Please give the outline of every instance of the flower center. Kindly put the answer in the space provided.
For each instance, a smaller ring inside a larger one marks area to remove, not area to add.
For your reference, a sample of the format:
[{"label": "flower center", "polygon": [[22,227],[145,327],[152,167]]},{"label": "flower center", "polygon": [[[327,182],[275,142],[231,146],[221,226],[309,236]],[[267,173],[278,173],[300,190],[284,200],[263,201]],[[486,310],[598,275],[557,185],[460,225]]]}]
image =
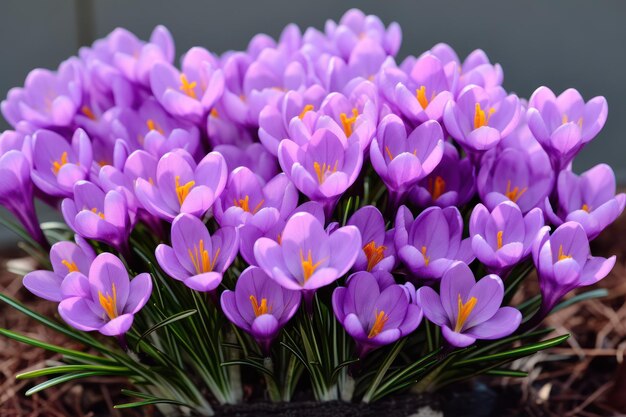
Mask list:
[{"label": "flower center", "polygon": [[197,99],[196,93],[195,93],[194,89],[197,85],[197,82],[189,82],[185,74],[181,74],[180,76],[181,86],[178,88],[188,96],[194,99]]},{"label": "flower center", "polygon": [[446,183],[444,179],[440,176],[436,176],[435,178],[429,178],[428,183],[428,188],[433,200],[437,200],[445,191],[446,187]]},{"label": "flower center", "polygon": [[455,327],[454,331],[458,333],[462,330],[463,326],[476,305],[477,301],[477,297],[472,297],[465,303],[462,302],[462,298],[460,294],[458,296],[458,313]]},{"label": "flower center", "polygon": [[[569,119],[567,115],[565,114],[563,114],[562,119],[562,124],[565,124],[569,122]],[[582,129],[583,122],[583,118],[581,117],[580,117],[577,122],[578,126]]]},{"label": "flower center", "polygon": [[426,246],[422,246],[421,249],[421,254],[423,255],[424,259],[425,266],[428,266],[430,261],[430,257],[426,256],[427,248]]},{"label": "flower center", "polygon": [[179,204],[182,206],[182,205],[184,201],[188,195],[191,189],[195,184],[195,181],[190,181],[183,185],[180,185],[180,176],[176,176],[175,179],[175,189]]},{"label": "flower center", "polygon": [[476,103],[475,107],[474,124],[474,130],[484,126],[487,126],[490,118],[495,111],[495,109],[491,108],[489,109],[487,114],[485,114],[485,110],[482,109],[480,103]]},{"label": "flower center", "polygon": [[246,195],[244,199],[235,199],[234,202],[234,206],[238,207],[249,213],[254,214],[261,208],[264,203],[264,199],[263,199],[256,205],[252,211],[250,210],[249,203],[249,195]]},{"label": "flower center", "polygon": [[426,93],[426,87],[422,85],[421,87],[416,90],[416,96],[417,100],[423,109],[427,109],[426,108],[433,99],[434,99],[436,95],[434,91],[431,95],[430,99],[427,98]]},{"label": "flower center", "polygon": [[[393,154],[388,147],[389,146],[385,146],[385,150],[390,160],[390,161],[394,159],[394,155]],[[412,153],[414,154],[412,155],[416,155],[417,149],[414,149]]]},{"label": "flower center", "polygon": [[309,249],[307,254],[307,258],[305,259],[304,255],[302,250],[300,250],[300,259],[304,277],[304,282],[308,281],[308,279],[312,276],[315,271],[320,265],[322,263],[322,259],[316,263],[313,263],[312,255],[312,251]]},{"label": "flower center", "polygon": [[90,211],[96,214],[102,219],[103,219],[104,221],[105,217],[104,213],[100,211],[96,208],[95,207],[90,210]]},{"label": "flower center", "polygon": [[112,287],[112,295],[107,294],[103,295],[101,291],[98,291],[99,302],[101,306],[104,310],[109,319],[112,320],[118,317],[117,304],[117,296],[115,284],[113,282]]},{"label": "flower center", "polygon": [[375,319],[374,323],[371,328],[368,335],[368,339],[374,338],[383,331],[384,327],[387,322],[389,318],[382,309],[380,312],[375,312]]},{"label": "flower center", "polygon": [[331,164],[323,163],[321,165],[317,162],[314,162],[314,169],[316,173],[319,184],[323,183],[329,175],[337,171],[338,161],[335,161],[334,167],[331,167]]},{"label": "flower center", "polygon": [[581,208],[581,210],[582,210],[588,213],[591,211],[590,206],[587,204],[583,204]]},{"label": "flower center", "polygon": [[342,124],[344,132],[345,132],[346,136],[347,137],[351,136],[353,132],[353,126],[359,114],[358,110],[354,107],[352,110],[352,117],[347,117],[346,113],[340,113],[340,120]]},{"label": "flower center", "polygon": [[314,110],[314,106],[311,104],[306,104],[303,109],[299,115],[299,118],[302,120],[305,116],[307,112]]},{"label": "flower center", "polygon": [[255,316],[256,317],[258,317],[271,311],[271,307],[268,308],[267,299],[262,297],[260,305],[257,300],[257,299],[254,295],[250,295],[249,299],[250,299]]},{"label": "flower center", "polygon": [[165,134],[164,133],[163,129],[159,126],[159,124],[152,119],[148,119],[146,122],[146,125],[149,131],[156,131],[161,134]]},{"label": "flower center", "polygon": [[563,249],[563,245],[560,245],[558,255],[558,261],[561,261],[565,259],[570,259],[573,257],[570,255],[568,255],[564,253]]},{"label": "flower center", "polygon": [[501,249],[503,245],[503,231],[498,231],[497,234],[497,249]]},{"label": "flower center", "polygon": [[368,260],[367,265],[367,271],[371,272],[374,266],[376,266],[384,257],[384,252],[387,248],[383,245],[377,246],[375,241],[371,241],[363,247],[363,251],[364,251]]},{"label": "flower center", "polygon": [[521,197],[528,189],[528,187],[525,187],[520,190],[521,189],[517,186],[511,189],[511,182],[512,181],[508,180],[505,194],[507,198],[513,202],[517,203],[517,202]]},{"label": "flower center", "polygon": [[92,110],[89,106],[85,105],[81,107],[81,112],[88,118],[93,121],[97,120],[96,119],[96,117]]},{"label": "flower center", "polygon": [[77,263],[67,261],[67,260],[64,259],[60,262],[65,266],[66,266],[68,270],[68,274],[72,272],[75,272],[79,270],[76,264]]},{"label": "flower center", "polygon": [[208,251],[205,248],[203,239],[200,239],[198,246],[194,245],[193,250],[188,248],[188,253],[197,274],[212,272],[215,265],[218,257],[220,253],[220,248],[218,248],[212,260],[210,259]]},{"label": "flower center", "polygon": [[68,153],[64,151],[61,155],[60,159],[57,161],[52,161],[52,172],[56,175],[57,175],[61,168],[63,166],[68,163]]}]

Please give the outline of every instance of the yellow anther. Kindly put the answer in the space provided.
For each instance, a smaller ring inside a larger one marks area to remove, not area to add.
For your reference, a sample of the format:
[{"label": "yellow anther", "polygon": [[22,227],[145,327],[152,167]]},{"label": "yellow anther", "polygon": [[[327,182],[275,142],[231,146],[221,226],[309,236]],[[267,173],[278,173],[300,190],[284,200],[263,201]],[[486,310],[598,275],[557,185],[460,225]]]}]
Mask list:
[{"label": "yellow anther", "polygon": [[507,198],[513,202],[517,203],[517,202],[521,197],[528,189],[528,187],[525,187],[520,190],[519,187],[515,187],[511,190],[511,182],[510,179],[507,183],[507,186],[505,194]]},{"label": "yellow anther", "polygon": [[335,161],[335,165],[331,169],[331,165],[324,163],[320,165],[318,162],[314,162],[314,169],[316,173],[319,184],[323,183],[327,177],[329,175],[337,171],[338,161]]},{"label": "yellow anther", "polygon": [[445,191],[446,187],[446,183],[444,179],[440,176],[436,176],[433,181],[433,178],[429,178],[428,183],[428,188],[430,193],[433,200],[437,200]]},{"label": "yellow anther", "polygon": [[212,110],[211,108],[210,114],[212,117],[217,118],[219,117],[219,115],[218,111],[214,108]]},{"label": "yellow anther", "polygon": [[384,251],[386,250],[386,246],[383,245],[377,246],[374,240],[364,245],[363,250],[365,253],[368,260],[367,265],[367,271],[371,272],[374,267],[384,258]]},{"label": "yellow anther", "polygon": [[159,126],[159,124],[152,119],[148,119],[146,122],[146,124],[147,128],[151,131],[156,131],[162,134],[164,134],[164,133],[163,129]]},{"label": "yellow anther", "polygon": [[422,254],[424,258],[425,266],[428,266],[430,261],[430,257],[426,256],[427,248],[426,246],[422,246],[421,249],[421,254]]},{"label": "yellow anther", "polygon": [[382,309],[381,311],[377,313],[375,311],[375,321],[371,328],[369,332],[368,337],[370,339],[375,337],[383,331],[384,327],[387,322],[389,318]]},{"label": "yellow anther", "polygon": [[180,176],[176,176],[175,179],[175,189],[179,204],[182,206],[182,205],[184,201],[188,195],[191,189],[195,184],[195,181],[190,181],[183,185],[180,185]]},{"label": "yellow anther", "polygon": [[264,203],[264,199],[261,200],[253,209],[254,210],[250,210],[249,203],[249,195],[246,195],[244,199],[235,199],[234,202],[234,206],[238,207],[249,213],[256,214],[259,209],[261,208]]},{"label": "yellow anther", "polygon": [[353,132],[353,126],[359,114],[358,110],[354,107],[352,110],[352,117],[347,117],[346,113],[340,113],[340,120],[342,124],[343,128],[344,131],[347,137],[351,136]]},{"label": "yellow anther", "polygon": [[561,245],[560,244],[558,255],[558,261],[562,261],[563,260],[572,258],[572,256],[570,255],[565,254],[563,250],[563,246]]},{"label": "yellow anther", "polygon": [[503,231],[498,231],[497,234],[497,249],[501,249],[503,245]]},{"label": "yellow anther", "polygon": [[476,103],[475,107],[474,124],[474,130],[484,126],[487,126],[490,118],[495,111],[495,109],[491,108],[488,111],[487,116],[482,108],[481,109],[480,103]]},{"label": "yellow anther", "polygon": [[93,121],[97,120],[95,115],[89,106],[85,105],[81,107],[81,112],[88,118]]},{"label": "yellow anther", "polygon": [[308,105],[305,105],[302,111],[299,115],[299,119],[303,119],[307,112],[314,110],[314,106],[310,104],[306,104]]},{"label": "yellow anther", "polygon": [[267,314],[269,310],[268,311],[267,299],[262,297],[260,305],[258,302],[255,296],[254,295],[250,295],[249,299],[250,299],[255,316],[256,317],[258,317],[264,314]]},{"label": "yellow anther", "polygon": [[105,216],[103,212],[101,212],[96,208],[92,208],[91,211],[96,214],[102,219],[104,220],[105,218]]},{"label": "yellow anther", "polygon": [[181,74],[180,76],[181,86],[179,87],[181,91],[185,93],[188,96],[194,99],[197,99],[196,93],[195,93],[194,89],[197,85],[197,82],[189,82],[185,74]]},{"label": "yellow anther", "polygon": [[115,284],[113,282],[112,287],[112,295],[107,294],[103,295],[101,291],[98,291],[99,302],[109,319],[112,320],[118,317],[117,304],[117,297]]},{"label": "yellow anther", "polygon": [[582,210],[588,213],[590,212],[590,208],[589,205],[585,204],[583,204],[581,208],[581,210]]},{"label": "yellow anther", "polygon": [[75,262],[70,262],[64,259],[60,262],[65,266],[66,266],[68,270],[68,274],[72,272],[74,272],[79,271],[79,270]]},{"label": "yellow anther", "polygon": [[[416,95],[417,99],[423,110],[424,108],[425,110],[429,103],[429,100],[426,96],[426,88],[425,86],[421,86],[420,88],[416,90]],[[432,97],[431,99],[430,101],[432,101]]]},{"label": "yellow anther", "polygon": [[197,274],[212,272],[220,252],[220,248],[217,249],[212,260],[211,259],[208,252],[205,248],[203,239],[200,239],[197,246],[194,244],[193,250],[188,247],[188,253]]},{"label": "yellow anther", "polygon": [[464,304],[462,300],[460,293],[458,296],[458,313],[455,327],[454,331],[459,332],[462,330],[463,326],[476,305],[477,301],[476,297],[472,297]]},{"label": "yellow anther", "polygon": [[320,265],[322,263],[322,259],[316,263],[313,263],[312,255],[312,251],[308,249],[307,257],[305,260],[303,252],[304,251],[300,250],[300,257],[304,278],[304,283],[312,276],[315,271]]},{"label": "yellow anther", "polygon": [[68,163],[68,153],[64,151],[61,155],[60,160],[56,161],[52,161],[52,171],[56,176],[60,170],[62,166]]}]

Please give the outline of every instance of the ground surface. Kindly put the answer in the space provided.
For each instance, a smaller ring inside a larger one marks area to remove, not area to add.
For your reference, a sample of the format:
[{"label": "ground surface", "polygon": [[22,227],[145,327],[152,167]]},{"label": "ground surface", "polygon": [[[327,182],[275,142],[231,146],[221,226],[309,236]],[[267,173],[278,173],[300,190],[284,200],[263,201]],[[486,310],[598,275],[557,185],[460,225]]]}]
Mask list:
[{"label": "ground surface", "polygon": [[[573,334],[566,344],[547,353],[535,355],[531,360],[514,364],[519,369],[532,369],[530,377],[522,379],[482,380],[473,387],[458,387],[457,392],[465,391],[453,402],[456,393],[444,394],[444,404],[449,403],[446,415],[457,416],[491,415],[496,416],[597,416],[626,415],[626,365],[623,360],[626,349],[626,241],[621,240],[626,234],[626,215],[618,221],[594,242],[592,251],[597,255],[617,254],[618,260],[613,272],[599,285],[608,289],[610,296],[601,300],[592,300],[561,311],[550,318],[548,324],[560,334],[568,332]],[[138,412],[126,410],[122,413],[112,408],[112,403],[126,401],[117,394],[125,382],[93,379],[80,383],[70,383],[26,398],[23,393],[32,385],[32,381],[16,381],[13,376],[19,372],[43,367],[44,361],[55,359],[39,350],[0,337],[0,417],[95,417],[148,416],[155,415],[155,410],[150,408]],[[0,256],[0,291],[24,301],[31,308],[51,315],[55,313],[54,304],[34,298],[21,288],[21,279],[6,271],[6,259],[15,258],[19,253],[2,252]],[[0,304],[0,328],[6,328],[54,343],[66,343],[63,338]],[[481,398],[482,412],[471,406],[471,401]],[[489,400],[496,409],[490,412],[484,407]],[[321,415],[338,415],[336,410]],[[263,410],[256,410],[256,416],[264,415]],[[231,416],[240,415],[232,411]]]}]

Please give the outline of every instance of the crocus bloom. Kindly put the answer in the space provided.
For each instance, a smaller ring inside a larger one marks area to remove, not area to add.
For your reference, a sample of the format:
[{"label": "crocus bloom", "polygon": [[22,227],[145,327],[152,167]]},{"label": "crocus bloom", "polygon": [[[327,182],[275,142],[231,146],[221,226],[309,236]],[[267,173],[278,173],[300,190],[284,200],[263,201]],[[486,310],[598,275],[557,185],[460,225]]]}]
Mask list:
[{"label": "crocus bloom", "polygon": [[284,288],[294,290],[305,291],[305,296],[311,295],[314,290],[327,285],[333,282],[345,274],[353,265],[361,249],[361,237],[358,229],[354,226],[345,226],[337,229],[329,234],[325,231],[322,223],[313,215],[304,212],[295,214],[288,220],[278,241],[264,237],[257,240],[254,247],[254,252],[257,263],[269,276]]},{"label": "crocus bloom", "polygon": [[142,273],[130,280],[126,269],[120,259],[109,253],[102,253],[96,257],[90,267],[88,277],[79,272],[71,272],[64,282],[64,286],[71,287],[73,296],[62,300],[58,308],[59,313],[66,322],[77,329],[83,331],[92,331],[96,330],[107,336],[120,336],[126,333],[131,327],[136,313],[147,303],[152,291],[152,279],[148,273]]},{"label": "crocus bloom", "polygon": [[395,249],[393,243],[393,230],[386,231],[385,226],[385,221],[383,216],[377,208],[373,206],[365,206],[356,211],[350,218],[346,224],[358,227],[362,240],[362,250],[359,254],[354,265],[354,270],[359,271],[364,270],[369,272],[378,270],[391,271],[395,265]]},{"label": "crocus bloom", "polygon": [[381,288],[377,279],[369,272],[361,271],[352,275],[347,283],[347,287],[339,287],[334,290],[332,298],[333,309],[337,319],[355,340],[359,357],[363,358],[372,350],[384,345],[390,344],[411,333],[418,327],[422,318],[422,312],[419,306],[412,303],[403,286],[394,284]]},{"label": "crocus bloom", "polygon": [[446,106],[443,119],[446,129],[453,138],[469,153],[476,156],[482,152],[495,147],[501,140],[512,132],[516,127],[520,118],[520,105],[518,97],[514,95],[509,95],[496,101],[481,87],[470,85],[463,90],[456,101],[450,101]]},{"label": "crocus bloom", "polygon": [[139,201],[146,210],[152,214],[168,221],[172,221],[178,213],[188,213],[200,217],[210,208],[223,191],[227,178],[227,168],[223,157],[218,152],[212,152],[206,155],[197,166],[190,155],[180,149],[179,151],[166,153],[158,162],[155,182],[152,183],[142,178],[138,178],[135,185],[135,192]]},{"label": "crocus bloom", "polygon": [[295,187],[283,172],[267,183],[246,167],[239,167],[234,170],[229,177],[228,184],[223,194],[216,202],[214,209],[215,218],[221,226],[239,226],[247,222],[252,217],[257,215],[264,216],[263,210],[272,207],[278,209],[280,217],[285,218],[294,210],[298,203],[298,193]]},{"label": "crocus bloom", "polygon": [[402,120],[394,114],[389,114],[381,122],[378,129],[377,137],[373,140],[370,150],[370,156],[373,167],[395,197],[395,204],[399,203],[410,187],[418,181],[433,171],[441,159],[444,151],[443,132],[438,122],[431,120],[423,123],[407,135],[407,130]]},{"label": "crocus bloom", "polygon": [[157,99],[170,114],[188,119],[199,124],[221,96],[224,89],[224,78],[217,59],[204,48],[194,47],[185,54],[182,60],[182,71],[179,71],[169,63],[159,62],[153,67],[150,73],[150,79],[152,91]]},{"label": "crocus bloom", "polygon": [[623,212],[626,201],[626,195],[622,193],[616,195],[616,185],[615,176],[612,169],[607,164],[599,164],[579,176],[568,170],[563,170],[559,175],[557,186],[558,202],[556,214],[547,197],[545,206],[547,218],[557,226],[567,221],[576,221],[582,225],[589,239],[593,239]]},{"label": "crocus bloom", "polygon": [[455,206],[459,207],[469,202],[475,192],[475,177],[473,167],[468,157],[461,159],[457,150],[451,143],[446,142],[444,145],[444,152],[440,162],[431,173],[419,181],[413,186],[409,192],[409,197],[410,201],[420,207],[425,208],[435,205],[441,207]]},{"label": "crocus bloom", "polygon": [[270,345],[282,328],[295,314],[300,304],[301,296],[300,291],[294,291],[283,288],[269,277],[262,269],[252,266],[242,272],[237,281],[235,291],[225,290],[221,296],[221,305],[224,313],[232,323],[241,328],[252,335],[262,348],[264,354],[268,356]]},{"label": "crocus bloom", "polygon": [[438,207],[432,207],[425,210],[415,219],[407,207],[401,206],[396,216],[395,231],[394,239],[398,256],[413,277],[428,280],[439,279],[450,266],[456,261],[470,263],[474,258],[471,247],[470,238],[462,239],[463,223],[459,210],[455,207],[449,207],[442,209]]},{"label": "crocus bloom", "polygon": [[85,275],[88,275],[91,264],[95,257],[95,253],[88,243],[76,234],[76,243],[68,241],[63,241],[55,243],[51,248],[50,253],[50,261],[52,265],[52,271],[44,270],[39,270],[31,272],[25,275],[23,279],[23,285],[32,293],[41,298],[51,301],[60,302],[64,297],[62,290],[62,284],[66,276],[73,272],[79,272]]},{"label": "crocus bloom", "polygon": [[523,150],[512,148],[507,148],[502,151],[495,149],[485,154],[482,160],[482,165],[477,177],[477,189],[482,201],[489,209],[493,209],[500,202],[509,200],[517,204],[523,213],[526,213],[535,207],[539,207],[551,191],[553,184],[553,172],[544,153],[529,153]]},{"label": "crocus bloom", "polygon": [[478,339],[490,340],[503,338],[513,333],[519,326],[522,316],[518,310],[512,307],[501,307],[504,294],[504,286],[500,278],[496,275],[488,275],[476,281],[469,267],[462,262],[458,262],[442,276],[439,296],[431,287],[422,287],[417,291],[418,302],[423,310],[425,316],[432,322],[441,327],[443,336],[454,347],[465,347],[471,345]]},{"label": "crocus bloom", "polygon": [[578,223],[570,221],[562,224],[550,236],[548,226],[543,229],[533,245],[533,257],[539,278],[542,295],[542,306],[536,316],[541,319],[547,315],[558,302],[570,291],[579,287],[591,285],[606,277],[615,264],[616,257],[605,258],[591,256],[589,244],[584,228]]},{"label": "crocus bloom", "polygon": [[0,156],[0,188],[0,205],[2,205],[18,219],[30,236],[44,248],[50,247],[40,227],[35,209],[33,197],[33,185],[30,176],[31,168],[31,164],[27,156],[21,151],[12,149]]},{"label": "crocus bloom", "polygon": [[161,243],[156,249],[156,258],[163,270],[173,278],[181,281],[188,287],[198,291],[208,292],[213,290],[221,283],[223,274],[233,261],[237,254],[239,241],[238,229],[231,227],[222,227],[211,236],[203,222],[196,217],[189,214],[179,214],[173,222],[171,229],[171,237],[172,247]]},{"label": "crocus bloom", "polygon": [[33,164],[32,179],[36,186],[48,195],[68,197],[72,195],[74,186],[76,182],[87,179],[92,163],[92,149],[90,139],[82,129],[76,129],[70,146],[65,138],[52,131],[44,130],[37,131],[33,137]]},{"label": "crocus bloom", "polygon": [[27,77],[23,88],[14,88],[9,91],[6,99],[0,105],[2,113],[9,123],[20,130],[31,133],[38,128],[64,128],[70,126],[76,113],[81,106],[83,93],[82,88],[81,65],[77,58],[71,58],[61,64],[56,72],[43,69],[36,69],[30,72]]},{"label": "crocus bloom", "polygon": [[127,203],[123,195],[117,191],[111,190],[106,193],[93,183],[86,181],[79,181],[74,186],[73,198],[67,198],[63,200],[61,207],[65,221],[76,233],[85,238],[101,241],[114,247],[125,255],[129,255],[128,240],[132,227],[130,215]]},{"label": "crocus bloom", "polygon": [[328,217],[333,210],[337,199],[356,179],[362,166],[363,156],[358,140],[347,140],[344,132],[337,127],[333,129],[334,122],[329,119],[328,128],[321,128],[314,133],[309,142],[301,146],[290,140],[282,141],[277,152],[280,166],[297,188],[311,199],[324,204],[326,213]]},{"label": "crocus bloom", "polygon": [[529,101],[528,120],[528,125],[535,137],[549,154],[554,167],[557,172],[568,166],[576,154],[599,133],[606,121],[608,112],[608,106],[604,97],[594,97],[586,103],[577,90],[570,88],[557,97],[548,87],[540,87],[534,92]]},{"label": "crocus bloom", "polygon": [[225,144],[215,146],[213,150],[220,153],[226,161],[228,172],[231,172],[238,167],[246,167],[260,177],[265,181],[269,181],[279,173],[278,162],[274,155],[269,153],[262,144],[257,142],[248,144],[242,144],[238,146]]},{"label": "crocus bloom", "polygon": [[518,206],[510,201],[504,201],[497,205],[491,212],[481,204],[477,204],[471,214],[469,226],[473,252],[478,260],[488,267],[489,272],[502,276],[523,259],[529,255],[533,244],[540,230],[544,225],[544,220],[542,210],[538,208],[532,209],[524,216]]}]

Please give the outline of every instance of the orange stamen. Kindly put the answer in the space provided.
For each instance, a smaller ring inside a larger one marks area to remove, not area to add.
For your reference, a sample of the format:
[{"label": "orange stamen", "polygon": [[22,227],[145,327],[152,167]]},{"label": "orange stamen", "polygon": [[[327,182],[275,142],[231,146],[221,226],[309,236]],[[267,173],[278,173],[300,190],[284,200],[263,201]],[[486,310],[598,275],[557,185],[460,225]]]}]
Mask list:
[{"label": "orange stamen", "polygon": [[357,108],[353,108],[352,111],[353,116],[349,118],[347,117],[346,113],[340,113],[340,120],[342,124],[343,128],[344,131],[347,137],[351,136],[353,132],[353,126],[356,121],[356,120],[359,115]]},{"label": "orange stamen", "polygon": [[498,231],[497,234],[497,249],[501,249],[503,245],[503,231]]},{"label": "orange stamen", "polygon": [[150,131],[156,131],[162,134],[164,134],[164,132],[162,128],[152,119],[148,119],[146,122],[146,125]]},{"label": "orange stamen", "polygon": [[304,118],[307,112],[313,110],[314,108],[314,106],[310,104],[306,104],[308,105],[305,105],[302,111],[299,115],[299,118],[302,119]]},{"label": "orange stamen", "polygon": [[194,245],[193,250],[188,248],[188,253],[197,274],[212,272],[215,265],[220,252],[220,248],[218,248],[214,255],[213,259],[211,260],[208,252],[205,248],[203,239],[200,239],[198,246]]},{"label": "orange stamen", "polygon": [[308,249],[307,258],[305,259],[301,249],[300,254],[300,258],[304,276],[304,283],[312,276],[315,271],[321,264],[322,260],[318,261],[317,263],[313,263],[312,255],[312,251]]},{"label": "orange stamen", "polygon": [[511,182],[510,180],[507,182],[507,186],[505,194],[508,199],[516,203],[519,199],[528,189],[528,187],[524,187],[524,188],[520,190],[519,187],[515,187],[511,190]]},{"label": "orange stamen", "polygon": [[474,297],[472,297],[464,304],[462,300],[460,293],[458,296],[458,312],[457,319],[454,331],[459,332],[461,331],[467,319],[473,310],[478,300]]},{"label": "orange stamen", "polygon": [[254,295],[250,295],[249,299],[250,299],[255,316],[255,317],[259,317],[260,315],[267,314],[268,310],[267,299],[262,297],[260,305],[258,302],[255,296]]},{"label": "orange stamen", "polygon": [[61,155],[61,156],[59,161],[52,161],[52,170],[55,175],[57,175],[60,170],[62,166],[68,163],[68,153],[64,151]]},{"label": "orange stamen", "polygon": [[565,254],[563,250],[563,246],[561,245],[560,244],[558,255],[558,261],[561,261],[565,259],[569,259],[573,257],[570,255]]},{"label": "orange stamen", "polygon": [[263,199],[256,205],[252,211],[250,210],[249,203],[249,195],[246,195],[244,199],[235,199],[234,202],[234,206],[241,208],[245,211],[254,214],[261,208],[264,203],[264,199]]},{"label": "orange stamen", "polygon": [[422,254],[424,258],[425,266],[428,266],[430,261],[430,257],[426,256],[427,248],[426,246],[422,246],[421,251]]},{"label": "orange stamen", "polygon": [[496,109],[490,108],[486,116],[484,109],[481,108],[480,103],[476,103],[475,107],[474,124],[474,130],[484,126],[487,126],[490,118]]},{"label": "orange stamen", "polygon": [[386,249],[385,245],[377,246],[374,240],[364,245],[363,250],[365,253],[368,260],[367,267],[367,271],[371,272],[374,267],[384,258],[384,252]]},{"label": "orange stamen", "polygon": [[428,183],[429,191],[431,195],[433,200],[437,200],[445,191],[446,183],[444,179],[440,176],[436,176],[433,181],[433,178],[429,178]]},{"label": "orange stamen", "polygon": [[194,90],[194,89],[197,85],[197,82],[189,82],[185,74],[181,74],[180,76],[181,86],[179,87],[181,91],[182,91],[188,96],[194,99],[197,99],[197,96]]},{"label": "orange stamen", "polygon": [[99,290],[98,292],[99,302],[109,319],[112,320],[118,317],[117,304],[117,297],[115,284],[113,282],[112,287],[112,296],[108,294],[104,295]]},{"label": "orange stamen", "polygon": [[68,273],[75,272],[79,270],[75,262],[70,262],[64,259],[61,262],[62,264],[68,268]]},{"label": "orange stamen", "polygon": [[191,189],[195,184],[195,181],[192,180],[181,186],[179,182],[180,178],[180,176],[176,176],[175,179],[175,189],[179,204],[182,206],[182,205],[184,201],[188,195]]},{"label": "orange stamen", "polygon": [[333,173],[337,171],[338,163],[338,161],[335,161],[335,165],[331,169],[331,165],[329,164],[323,163],[321,166],[318,162],[314,162],[314,169],[316,173],[318,180],[318,181],[321,185],[325,180],[328,175]]},{"label": "orange stamen", "polygon": [[375,321],[370,330],[368,335],[368,339],[374,338],[383,331],[384,327],[387,322],[389,318],[382,309],[381,311],[377,313],[375,311],[375,317],[376,317]]},{"label": "orange stamen", "polygon": [[94,121],[96,120],[96,116],[95,115],[89,106],[85,105],[81,107],[81,112],[87,117],[91,120]]}]

